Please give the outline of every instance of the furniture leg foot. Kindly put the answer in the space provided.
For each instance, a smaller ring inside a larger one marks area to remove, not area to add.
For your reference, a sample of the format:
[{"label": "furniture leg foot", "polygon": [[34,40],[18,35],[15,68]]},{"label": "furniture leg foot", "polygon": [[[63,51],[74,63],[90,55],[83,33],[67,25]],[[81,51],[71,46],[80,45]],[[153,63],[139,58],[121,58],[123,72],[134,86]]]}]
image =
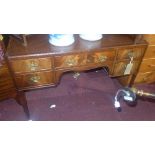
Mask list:
[{"label": "furniture leg foot", "polygon": [[26,97],[24,92],[22,91],[18,91],[16,97],[15,98],[18,104],[22,106],[28,120],[30,119],[30,114],[27,103]]}]

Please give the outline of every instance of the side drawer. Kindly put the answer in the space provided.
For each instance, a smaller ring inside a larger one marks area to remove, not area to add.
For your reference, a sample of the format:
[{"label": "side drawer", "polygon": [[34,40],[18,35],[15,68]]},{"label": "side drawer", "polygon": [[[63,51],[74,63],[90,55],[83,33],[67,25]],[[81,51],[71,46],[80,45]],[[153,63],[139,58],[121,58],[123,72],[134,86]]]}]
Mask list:
[{"label": "side drawer", "polygon": [[147,73],[138,73],[137,75],[134,83],[151,83],[155,82],[155,72],[149,72]]},{"label": "side drawer", "polygon": [[15,60],[10,60],[10,63],[12,68],[14,72],[15,73],[19,73],[28,72],[37,71],[51,69],[52,67],[52,58],[34,58],[36,59],[31,59]]},{"label": "side drawer", "polygon": [[87,64],[91,64],[95,63],[96,64],[100,64],[104,63],[108,61],[114,61],[115,55],[115,51],[113,50],[106,51],[98,50],[100,51],[94,50],[96,51],[89,51],[91,52],[87,54]]},{"label": "side drawer", "polygon": [[142,73],[155,71],[155,59],[143,59],[143,61],[140,67],[139,73],[140,71]]},{"label": "side drawer", "polygon": [[135,61],[134,60],[133,65],[129,72],[126,74],[125,73],[127,66],[128,65],[130,61],[122,61],[124,62],[119,62],[114,65],[113,76],[118,76],[127,75],[135,73],[138,68],[139,64],[139,61]]},{"label": "side drawer", "polygon": [[119,49],[117,55],[117,60],[131,59],[129,58],[132,57],[135,59],[138,59],[142,57],[143,55],[144,49],[142,48],[136,48],[132,47],[134,48],[127,48]]},{"label": "side drawer", "polygon": [[43,72],[37,72],[30,74],[26,74],[20,75],[15,77],[16,84],[18,88],[22,89],[30,87],[41,86],[54,83],[54,74],[53,72],[45,71]]},{"label": "side drawer", "polygon": [[86,64],[86,60],[85,56],[86,58],[85,54],[73,54],[71,55],[57,56],[55,56],[54,61],[55,68],[68,68],[72,67],[81,66]]}]

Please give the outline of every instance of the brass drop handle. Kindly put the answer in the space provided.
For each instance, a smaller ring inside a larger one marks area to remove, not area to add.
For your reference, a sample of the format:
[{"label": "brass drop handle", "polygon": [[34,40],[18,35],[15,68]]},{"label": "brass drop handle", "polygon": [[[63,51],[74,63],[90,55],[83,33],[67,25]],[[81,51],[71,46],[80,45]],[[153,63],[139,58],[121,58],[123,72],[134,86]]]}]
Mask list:
[{"label": "brass drop handle", "polygon": [[72,58],[68,59],[65,61],[65,64],[69,66],[73,66],[77,65],[77,61],[74,59],[70,59]]},{"label": "brass drop handle", "polygon": [[98,61],[101,62],[105,62],[107,60],[107,56],[103,55],[102,55],[98,57]]},{"label": "brass drop handle", "polygon": [[31,81],[35,83],[38,83],[40,79],[40,76],[34,76],[30,78]]},{"label": "brass drop handle", "polygon": [[39,67],[38,63],[37,63],[33,61],[31,61],[31,63],[27,66],[29,67],[31,71],[33,71],[37,70],[38,66]]}]

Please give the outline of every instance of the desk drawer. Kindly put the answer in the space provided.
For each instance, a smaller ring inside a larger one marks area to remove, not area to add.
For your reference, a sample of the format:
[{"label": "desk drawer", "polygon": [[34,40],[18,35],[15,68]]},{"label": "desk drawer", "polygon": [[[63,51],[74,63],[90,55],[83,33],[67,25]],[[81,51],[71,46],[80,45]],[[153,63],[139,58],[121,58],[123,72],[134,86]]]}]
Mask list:
[{"label": "desk drawer", "polygon": [[155,72],[149,72],[147,73],[138,73],[135,80],[135,83],[151,83],[155,82]]},{"label": "desk drawer", "polygon": [[16,76],[15,79],[16,83],[18,87],[19,88],[23,89],[24,88],[31,87],[40,86],[48,84],[52,84],[54,81],[54,73],[52,72],[45,71],[43,72],[36,72],[32,74],[27,74]]},{"label": "desk drawer", "polygon": [[118,76],[127,75],[135,73],[138,68],[139,64],[139,61],[135,61],[134,60],[133,65],[129,73],[125,74],[125,72],[126,68],[129,63],[129,61],[125,61],[127,62],[120,62],[116,63],[114,67],[113,76]]},{"label": "desk drawer", "polygon": [[52,58],[35,58],[37,59],[33,59],[17,60],[12,60],[10,61],[11,65],[12,68],[15,73],[29,72],[36,71],[51,69],[52,67]]},{"label": "desk drawer", "polygon": [[143,61],[140,67],[139,73],[140,71],[142,73],[155,71],[155,59],[143,59]]},{"label": "desk drawer", "polygon": [[108,61],[113,61],[115,56],[115,51],[111,50],[112,51],[96,51],[88,53],[87,58],[87,64],[96,63],[100,63],[98,64],[103,63],[104,63]]},{"label": "desk drawer", "polygon": [[57,56],[54,58],[54,62],[55,68],[67,68],[79,66],[87,64],[86,63],[86,61],[85,54],[75,54],[73,55],[67,55],[63,56],[59,57],[61,56]]},{"label": "desk drawer", "polygon": [[119,49],[118,51],[117,60],[130,59],[130,57],[133,57],[134,59],[138,59],[142,57],[143,55],[144,50],[141,48],[125,48],[123,49]]}]

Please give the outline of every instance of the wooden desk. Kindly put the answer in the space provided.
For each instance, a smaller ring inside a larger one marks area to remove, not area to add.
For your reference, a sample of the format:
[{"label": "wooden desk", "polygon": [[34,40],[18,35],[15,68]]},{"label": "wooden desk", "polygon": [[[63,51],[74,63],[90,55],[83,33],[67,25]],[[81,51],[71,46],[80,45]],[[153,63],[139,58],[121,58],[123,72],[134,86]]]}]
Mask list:
[{"label": "wooden desk", "polygon": [[[147,44],[144,40],[134,42],[133,38],[129,35],[104,35],[102,40],[92,42],[80,39],[78,35],[75,35],[75,43],[70,46],[66,47],[57,47],[52,45],[48,43],[48,35],[42,35],[35,35],[29,36],[27,40],[28,46],[26,47],[24,46],[14,38],[10,38],[6,56],[13,79],[17,90],[23,92],[26,90],[28,90],[46,87],[53,86],[58,84],[63,73],[71,71],[84,71],[92,69],[101,67],[105,67],[108,71],[110,77],[124,77],[131,76],[126,85],[132,85],[147,46]],[[133,57],[133,65],[130,71],[125,74],[126,68],[130,62]]]}]

